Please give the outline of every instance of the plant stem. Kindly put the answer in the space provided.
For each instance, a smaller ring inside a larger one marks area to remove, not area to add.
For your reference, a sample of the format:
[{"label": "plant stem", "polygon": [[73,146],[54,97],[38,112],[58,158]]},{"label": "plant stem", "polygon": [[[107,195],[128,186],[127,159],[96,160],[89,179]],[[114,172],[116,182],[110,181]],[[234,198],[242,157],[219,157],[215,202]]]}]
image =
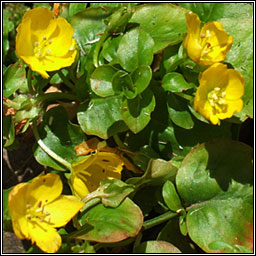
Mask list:
[{"label": "plant stem", "polygon": [[38,129],[37,127],[36,120],[34,120],[32,126],[34,135],[39,146],[50,156],[55,160],[64,166],[71,171],[72,171],[72,165],[61,157],[54,152],[46,145],[44,143],[41,139],[39,135]]},{"label": "plant stem", "polygon": [[100,39],[95,48],[93,56],[93,63],[96,68],[99,66],[98,59],[99,52],[101,48],[102,45],[107,38],[108,38],[109,34],[108,32],[105,32]]},{"label": "plant stem", "polygon": [[74,89],[74,85],[68,80],[62,72],[63,71],[59,70],[58,73],[60,77],[66,86],[70,88],[72,91]]},{"label": "plant stem", "polygon": [[178,213],[169,211],[161,215],[149,220],[144,222],[143,227],[144,230],[146,230],[162,223],[167,221],[172,218],[178,215]]},{"label": "plant stem", "polygon": [[27,80],[28,88],[29,92],[33,95],[35,94],[35,92],[32,85],[32,70],[30,68],[28,69]]},{"label": "plant stem", "polygon": [[127,148],[123,143],[117,134],[115,135],[113,135],[113,139],[114,137],[115,142],[120,149],[127,149]]},{"label": "plant stem", "polygon": [[35,98],[39,101],[53,101],[57,100],[64,99],[75,101],[79,101],[79,100],[76,95],[67,93],[55,92],[51,93],[47,93],[43,95],[38,96]]},{"label": "plant stem", "polygon": [[176,95],[181,97],[187,100],[192,101],[193,99],[193,97],[191,95],[185,94],[181,92],[174,92],[175,95],[176,93]]}]

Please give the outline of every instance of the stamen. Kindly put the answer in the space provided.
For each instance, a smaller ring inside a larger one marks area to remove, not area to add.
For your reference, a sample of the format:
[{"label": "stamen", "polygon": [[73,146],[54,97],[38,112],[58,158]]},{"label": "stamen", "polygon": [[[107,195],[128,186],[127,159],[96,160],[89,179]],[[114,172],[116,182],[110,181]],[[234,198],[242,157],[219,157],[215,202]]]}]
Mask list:
[{"label": "stamen", "polygon": [[222,97],[224,98],[226,96],[226,92],[224,90],[221,94]]},{"label": "stamen", "polygon": [[49,49],[47,49],[47,53],[49,53],[50,55],[51,51],[50,49]]},{"label": "stamen", "polygon": [[49,40],[49,44],[53,43],[52,42],[52,40]]},{"label": "stamen", "polygon": [[217,100],[218,98],[218,97],[215,92],[214,94],[213,92],[212,96],[213,100]]},{"label": "stamen", "polygon": [[221,105],[225,104],[226,102],[226,100],[225,100],[221,98],[221,99],[218,100],[218,104]]},{"label": "stamen", "polygon": [[40,208],[42,204],[42,200],[41,202],[40,200],[37,206],[39,208]]},{"label": "stamen", "polygon": [[201,33],[200,36],[201,38],[205,38],[206,35],[203,33]]},{"label": "stamen", "polygon": [[39,42],[36,42],[34,44],[36,48],[39,44]]},{"label": "stamen", "polygon": [[215,87],[214,90],[215,92],[219,92],[220,90],[220,88],[219,87]]},{"label": "stamen", "polygon": [[29,215],[28,214],[27,219],[31,220],[31,216]]},{"label": "stamen", "polygon": [[46,36],[43,36],[43,40],[46,40]]},{"label": "stamen", "polygon": [[30,209],[31,207],[30,203],[29,205],[28,203],[26,206],[26,209]]},{"label": "stamen", "polygon": [[45,205],[42,206],[42,212],[41,210],[42,214],[44,211]]},{"label": "stamen", "polygon": [[38,54],[39,57],[40,55],[41,57],[42,53],[39,49]]}]

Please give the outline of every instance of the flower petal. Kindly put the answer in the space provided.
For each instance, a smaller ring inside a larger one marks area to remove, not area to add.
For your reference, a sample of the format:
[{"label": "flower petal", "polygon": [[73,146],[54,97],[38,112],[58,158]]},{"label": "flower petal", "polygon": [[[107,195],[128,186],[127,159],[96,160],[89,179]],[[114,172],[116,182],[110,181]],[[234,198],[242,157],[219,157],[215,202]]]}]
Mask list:
[{"label": "flower petal", "polygon": [[245,81],[243,77],[240,72],[236,71],[238,70],[229,69],[228,72],[228,83],[226,89],[225,88],[226,94],[227,96],[225,97],[229,100],[234,100],[238,99],[242,97],[244,93],[244,87]]},{"label": "flower petal", "polygon": [[224,119],[232,117],[234,114],[235,113],[240,112],[242,110],[243,106],[243,101],[241,99],[237,99],[239,100],[227,101],[227,106],[226,110],[222,112],[217,114],[218,118],[220,119]]},{"label": "flower petal", "polygon": [[[121,173],[124,163],[119,156],[113,153],[105,152],[99,152],[93,155],[92,155],[84,160],[80,163],[73,165],[74,172],[72,176],[75,176],[76,176],[76,179],[73,178],[73,184],[75,184],[75,187],[73,187],[75,194],[79,194],[81,199],[88,194],[87,191],[91,192],[97,189],[101,181],[105,179],[109,179],[113,178],[117,179],[121,179]],[[84,183],[87,189],[83,193],[82,188],[81,182],[78,181],[79,178]],[[75,190],[78,188],[78,191]]]},{"label": "flower petal", "polygon": [[84,203],[82,202],[74,196],[60,195],[57,199],[50,203],[46,205],[45,210],[46,212],[50,213],[49,217],[51,222],[52,222],[54,227],[60,227],[65,225],[76,215],[79,210],[83,207]]},{"label": "flower petal", "polygon": [[64,18],[60,17],[57,20],[57,27],[55,31],[51,36],[49,39],[50,39],[52,43],[48,46],[48,48],[54,55],[59,57],[61,56],[65,56],[69,51],[73,43],[73,39],[72,37],[74,33],[74,29],[72,27]]},{"label": "flower petal", "polygon": [[49,8],[45,7],[37,7],[26,12],[24,15],[22,22],[26,19],[30,19],[31,21],[31,25],[30,30],[32,33],[32,43],[38,42],[42,41],[44,37],[47,38],[43,40],[47,40],[50,36],[55,30],[57,25],[56,18],[54,14]]},{"label": "flower petal", "polygon": [[57,252],[61,245],[62,241],[60,236],[56,230],[55,228],[54,228],[50,225],[44,222],[29,222],[29,232],[30,238],[32,241],[32,243],[36,242],[36,245],[43,251],[47,253],[53,253]]},{"label": "flower petal", "polygon": [[[16,46],[16,51],[17,55],[20,59],[21,56],[31,56],[34,54],[33,47],[31,39],[31,32],[30,28],[31,24],[31,20],[30,19],[26,19],[17,27]],[[27,43],[24,43],[25,42]]]},{"label": "flower petal", "polygon": [[28,201],[32,207],[40,201],[44,204],[50,203],[51,202],[60,196],[61,193],[63,188],[62,182],[58,174],[49,173],[49,174],[42,176],[36,177],[30,185],[29,183],[28,196]]},{"label": "flower petal", "polygon": [[24,60],[25,64],[26,62],[27,64],[30,68],[32,70],[39,73],[40,74],[41,74],[43,78],[48,79],[49,77],[48,73],[46,71],[45,67],[44,67],[42,62],[38,61],[40,60],[34,56],[20,56],[20,58]]},{"label": "flower petal", "polygon": [[201,54],[202,48],[200,44],[200,20],[197,14],[189,12],[190,13],[186,13],[186,23],[188,31],[188,33],[184,43],[184,46],[187,50],[189,56],[193,61],[198,62],[200,58]]},{"label": "flower petal", "polygon": [[83,199],[86,195],[90,193],[86,185],[87,180],[84,180],[84,177],[79,174],[74,174],[76,175],[72,175],[70,180],[73,190],[73,194],[77,197],[81,199]]}]

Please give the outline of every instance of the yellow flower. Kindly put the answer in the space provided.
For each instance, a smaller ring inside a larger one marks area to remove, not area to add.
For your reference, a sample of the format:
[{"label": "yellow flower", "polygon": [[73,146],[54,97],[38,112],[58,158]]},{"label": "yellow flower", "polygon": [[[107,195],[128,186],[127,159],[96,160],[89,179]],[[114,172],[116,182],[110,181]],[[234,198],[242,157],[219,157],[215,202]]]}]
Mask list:
[{"label": "yellow flower", "polygon": [[82,208],[84,204],[74,196],[62,195],[61,194],[63,186],[60,177],[57,175],[52,173],[35,178],[32,183],[21,183],[15,186],[10,193],[8,198],[10,213],[11,211],[13,229],[18,238],[23,239],[28,239],[32,241],[32,243],[36,242],[37,246],[43,251],[49,253],[54,253],[61,247],[61,238],[56,229],[57,228],[66,225],[77,212]]},{"label": "yellow flower", "polygon": [[232,117],[235,112],[240,112],[243,106],[243,102],[241,98],[244,93],[244,79],[242,75],[237,71],[233,69],[228,69],[227,66],[221,63],[216,63],[204,71],[200,77],[199,82],[200,84],[197,90],[194,101],[194,106],[195,110],[199,112],[203,116],[209,120],[215,125],[219,123],[219,119],[224,119]]},{"label": "yellow flower", "polygon": [[89,156],[81,162],[73,165],[73,172],[70,180],[73,190],[74,195],[81,199],[85,197],[88,194],[92,192],[97,189],[101,181],[105,179],[121,179],[121,172],[124,164],[120,157],[114,153],[104,152],[98,152]]},{"label": "yellow flower", "polygon": [[226,55],[230,49],[232,45],[233,41],[233,36],[229,36],[224,30],[221,23],[214,21],[206,23],[201,30],[200,25],[200,20],[197,14],[190,12],[186,14],[186,22],[188,33],[184,43],[184,47],[186,48],[188,55],[193,61],[199,64],[206,65],[206,66],[214,64],[214,63],[223,61],[226,59]]},{"label": "yellow flower", "polygon": [[76,46],[76,42],[74,38],[72,38],[74,31],[70,24],[65,19],[61,17],[56,18],[53,12],[45,7],[38,7],[25,13],[21,24],[17,27],[16,46],[16,52],[19,58],[23,60],[33,71],[40,73],[46,80],[49,76],[46,71],[55,71],[61,69],[61,68],[70,66],[74,61],[77,53]]}]

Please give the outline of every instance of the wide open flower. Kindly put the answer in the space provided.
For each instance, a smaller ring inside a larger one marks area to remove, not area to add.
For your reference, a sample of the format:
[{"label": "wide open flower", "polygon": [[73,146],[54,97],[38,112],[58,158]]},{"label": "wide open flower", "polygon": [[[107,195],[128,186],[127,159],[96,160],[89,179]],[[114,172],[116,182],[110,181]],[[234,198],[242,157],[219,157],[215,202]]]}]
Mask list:
[{"label": "wide open flower", "polygon": [[35,178],[32,183],[21,183],[15,186],[10,193],[8,198],[10,213],[11,211],[13,229],[18,238],[23,239],[28,239],[32,241],[32,243],[36,242],[37,246],[43,251],[49,253],[54,253],[61,247],[61,238],[60,236],[55,228],[66,225],[77,212],[82,208],[84,204],[74,196],[62,195],[61,194],[63,186],[60,178],[58,175],[50,173],[46,175]]},{"label": "wide open flower", "polygon": [[95,190],[99,187],[101,181],[105,179],[121,179],[121,172],[123,168],[124,163],[119,156],[113,153],[105,152],[98,152],[89,156],[81,162],[73,165],[73,172],[70,180],[73,190],[74,195],[81,199],[85,197],[88,194]]},{"label": "wide open flower", "polygon": [[221,63],[216,63],[203,72],[201,76],[200,75],[199,87],[198,87],[194,101],[194,106],[195,110],[199,112],[203,116],[209,120],[215,125],[219,123],[219,119],[224,119],[232,117],[234,113],[241,111],[243,106],[243,102],[241,98],[244,93],[244,79],[242,75],[237,71],[233,69],[228,69],[227,66]]},{"label": "wide open flower", "polygon": [[197,14],[190,12],[186,14],[186,22],[188,33],[184,43],[184,47],[186,48],[188,55],[193,61],[199,64],[206,65],[206,66],[214,64],[214,63],[223,61],[226,59],[226,55],[230,49],[232,45],[233,41],[233,36],[229,36],[224,30],[221,23],[214,21],[206,23],[201,29],[200,24],[200,20]]},{"label": "wide open flower", "polygon": [[44,78],[48,78],[49,76],[46,71],[55,71],[61,69],[61,68],[70,66],[74,61],[77,53],[76,46],[76,42],[74,38],[72,38],[74,31],[70,24],[65,19],[61,17],[56,18],[53,12],[45,7],[38,7],[25,13],[21,24],[17,27],[16,46],[16,52],[19,58],[23,60],[32,70],[41,74]]}]

